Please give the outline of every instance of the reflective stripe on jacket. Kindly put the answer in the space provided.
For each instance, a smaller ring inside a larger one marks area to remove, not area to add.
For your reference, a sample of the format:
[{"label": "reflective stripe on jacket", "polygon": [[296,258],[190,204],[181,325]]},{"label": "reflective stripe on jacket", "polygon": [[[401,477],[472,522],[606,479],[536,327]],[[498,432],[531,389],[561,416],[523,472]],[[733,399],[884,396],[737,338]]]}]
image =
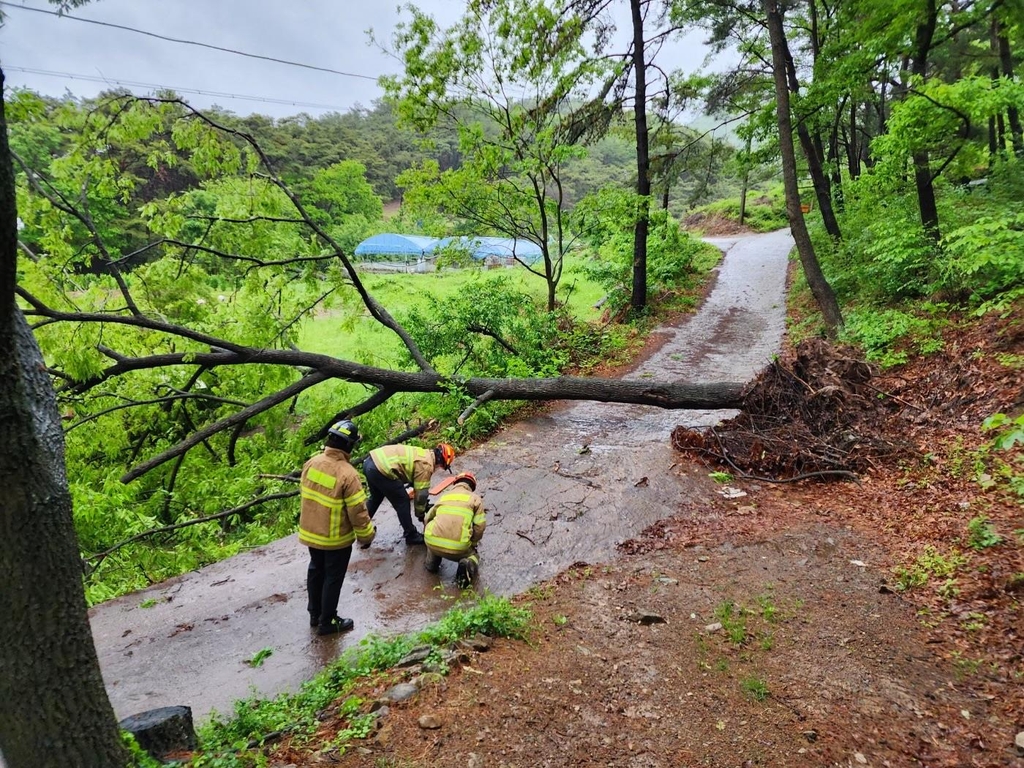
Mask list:
[{"label": "reflective stripe on jacket", "polygon": [[299,526],[299,541],[312,548],[327,550],[340,549],[351,545],[357,538],[361,543],[369,544],[375,536],[375,528],[366,509],[366,494],[358,475],[349,462],[349,455],[337,448],[325,448],[323,452],[307,461],[303,468],[300,487],[301,507]]},{"label": "reflective stripe on jacket", "polygon": [[385,477],[411,484],[416,492],[428,489],[435,467],[433,450],[400,444],[385,446],[371,451],[370,456],[379,472]]},{"label": "reflective stripe on jacket", "polygon": [[486,524],[485,512],[481,497],[469,489],[468,484],[460,482],[453,485],[449,491],[445,492],[427,514],[424,535],[426,546],[434,553],[444,555],[458,555],[468,552],[482,538]]}]

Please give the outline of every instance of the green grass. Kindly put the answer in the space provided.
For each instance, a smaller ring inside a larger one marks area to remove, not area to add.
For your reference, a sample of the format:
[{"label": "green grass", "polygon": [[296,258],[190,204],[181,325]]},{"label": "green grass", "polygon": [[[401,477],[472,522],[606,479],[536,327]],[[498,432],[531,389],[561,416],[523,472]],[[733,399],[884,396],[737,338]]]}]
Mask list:
[{"label": "green grass", "polygon": [[[529,293],[542,307],[546,301],[546,285],[544,280],[519,267],[499,270],[455,270],[423,274],[382,274],[366,273],[361,276],[368,291],[394,316],[413,309],[427,310],[437,300],[455,295],[469,283],[501,276],[512,278],[514,284]],[[345,312],[330,312],[302,325],[299,346],[306,350],[382,366],[393,365],[402,347],[399,337],[365,314],[353,324]],[[558,289],[559,300],[564,301],[567,294],[570,311],[578,320],[597,320],[601,313],[592,307],[603,297],[604,290],[595,283],[574,273],[564,277]]]},{"label": "green grass", "polygon": [[365,738],[373,729],[374,717],[362,711],[364,701],[348,694],[358,680],[391,668],[417,645],[428,644],[439,649],[450,645],[460,638],[479,632],[492,637],[526,638],[532,615],[528,608],[514,605],[506,599],[488,595],[469,604],[458,605],[438,621],[417,634],[388,638],[370,635],[302,686],[298,693],[281,695],[272,699],[248,699],[236,702],[234,712],[227,718],[216,716],[200,730],[200,747],[189,764],[193,768],[227,768],[262,765],[266,759],[260,752],[259,743],[270,734],[283,731],[292,735],[295,746],[300,746],[315,733],[320,723],[317,715],[334,702],[341,701],[337,711],[340,729],[327,746],[344,752],[354,740]]}]

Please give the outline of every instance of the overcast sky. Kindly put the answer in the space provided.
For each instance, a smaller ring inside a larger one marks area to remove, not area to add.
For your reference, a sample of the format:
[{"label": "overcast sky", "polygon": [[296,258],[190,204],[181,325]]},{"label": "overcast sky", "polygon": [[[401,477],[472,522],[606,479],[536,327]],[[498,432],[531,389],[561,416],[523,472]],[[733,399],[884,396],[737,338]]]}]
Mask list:
[{"label": "overcast sky", "polygon": [[[29,88],[47,95],[93,96],[109,87],[128,87],[137,94],[151,93],[157,87],[171,87],[200,109],[215,104],[239,114],[260,113],[281,117],[302,112],[318,115],[330,111],[345,111],[357,105],[370,106],[381,94],[376,77],[397,72],[398,64],[368,42],[367,30],[372,27],[379,38],[389,41],[398,16],[398,0],[96,0],[72,12],[72,16],[145,30],[166,37],[183,39],[361,76],[348,76],[266,61],[159,39],[128,31],[25,10],[29,8],[54,10],[45,0],[0,0],[6,23],[0,29],[0,63],[4,67],[8,86]],[[675,66],[697,69],[705,55],[697,35],[661,53]],[[457,20],[464,0],[416,0],[417,5],[445,24]]]}]

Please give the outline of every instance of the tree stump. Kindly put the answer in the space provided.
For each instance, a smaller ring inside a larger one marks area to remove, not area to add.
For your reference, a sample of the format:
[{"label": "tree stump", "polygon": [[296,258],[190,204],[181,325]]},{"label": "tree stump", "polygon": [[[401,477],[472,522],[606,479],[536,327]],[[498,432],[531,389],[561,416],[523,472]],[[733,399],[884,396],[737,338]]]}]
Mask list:
[{"label": "tree stump", "polygon": [[159,760],[174,752],[195,750],[199,744],[193,724],[192,711],[189,706],[171,706],[151,710],[127,717],[120,722],[120,728],[133,734],[142,749]]}]

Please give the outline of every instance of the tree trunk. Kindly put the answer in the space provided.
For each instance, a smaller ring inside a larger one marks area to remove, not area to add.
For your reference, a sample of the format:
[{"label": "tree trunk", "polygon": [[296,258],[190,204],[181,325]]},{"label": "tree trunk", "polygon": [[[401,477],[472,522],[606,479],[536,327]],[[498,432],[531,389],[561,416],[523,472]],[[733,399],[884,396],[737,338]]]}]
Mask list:
[{"label": "tree trunk", "polygon": [[630,0],[633,36],[633,65],[635,77],[635,94],[634,113],[636,136],[637,178],[637,191],[640,201],[634,231],[634,238],[631,307],[634,314],[643,312],[647,304],[647,242],[649,225],[650,195],[651,190],[650,179],[649,136],[646,108],[646,71],[644,29],[642,0]]},{"label": "tree trunk", "polygon": [[13,169],[8,143],[0,71],[0,586],[0,750],[9,768],[122,767],[127,764],[116,721],[104,687],[86,613],[80,559],[72,521],[72,510],[64,460],[64,439],[52,386],[33,336],[14,298],[17,249],[17,220]]},{"label": "tree trunk", "polygon": [[748,135],[745,141],[745,156],[742,180],[739,213],[739,224],[743,226],[745,219],[746,208],[750,171],[750,156],[752,141],[752,136]]},{"label": "tree trunk", "polygon": [[[1002,75],[1009,79],[1013,79],[1014,74],[1013,63],[1009,41],[1004,29],[998,20],[996,20],[996,34]],[[1021,122],[1019,110],[1015,105],[1010,105],[1007,116],[1010,129],[1013,151],[1019,156],[1024,155],[1024,129]]]},{"label": "tree trunk", "polygon": [[[801,146],[807,161],[808,169],[825,229],[833,240],[843,239],[833,207],[829,182],[823,168],[821,155],[817,147],[821,145],[820,136],[816,133],[817,141],[813,138],[802,118],[798,117],[796,124],[797,132]],[[780,26],[782,52],[784,56],[783,82],[788,84],[789,91],[795,95],[799,93],[799,85],[794,64],[783,29]]]},{"label": "tree trunk", "polygon": [[809,236],[800,206],[795,154],[787,78],[787,66],[788,48],[786,44],[782,17],[777,0],[764,0],[764,7],[771,44],[781,156],[788,216],[801,263],[810,288],[820,308],[827,327],[832,334],[843,322],[841,311],[832,288],[823,275]]},{"label": "tree trunk", "polygon": [[848,171],[851,179],[855,179],[859,177],[860,173],[860,152],[857,139],[857,106],[855,101],[851,99],[849,121],[849,137],[847,147]]},{"label": "tree trunk", "polygon": [[[937,243],[941,236],[928,150],[920,149],[913,153],[914,176],[922,225],[928,237]],[[924,19],[919,23],[915,33],[915,45],[911,68],[912,73],[923,81],[927,73],[927,63],[937,22],[937,13],[936,0],[927,0]]]}]

